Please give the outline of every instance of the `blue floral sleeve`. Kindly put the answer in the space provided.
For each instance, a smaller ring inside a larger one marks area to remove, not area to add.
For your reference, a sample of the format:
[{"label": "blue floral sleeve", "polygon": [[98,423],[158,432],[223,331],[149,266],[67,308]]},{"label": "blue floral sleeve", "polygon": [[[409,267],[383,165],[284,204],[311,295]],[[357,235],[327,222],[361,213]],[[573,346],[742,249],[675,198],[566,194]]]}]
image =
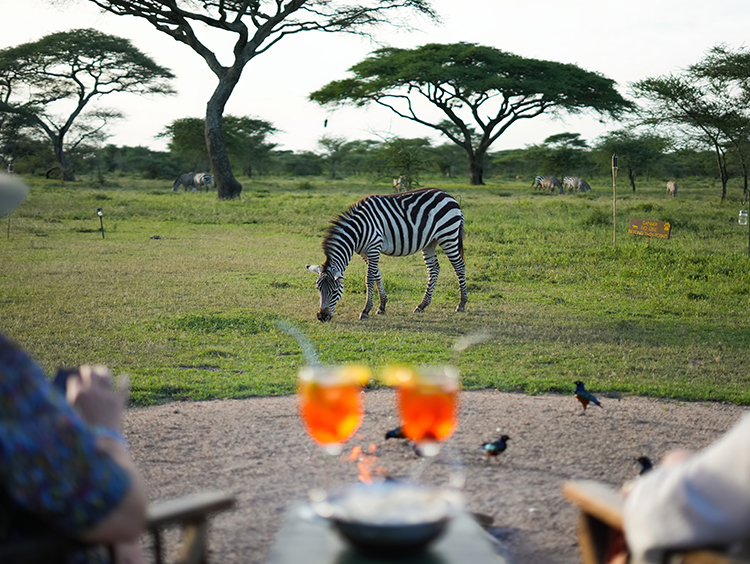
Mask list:
[{"label": "blue floral sleeve", "polygon": [[[130,486],[128,475],[110,456],[95,446],[95,438],[86,424],[68,404],[63,396],[47,382],[41,369],[18,347],[0,335],[0,488],[19,508],[37,517],[57,531],[73,536],[78,536],[102,521],[124,498]],[[0,514],[13,509],[0,506]]]}]

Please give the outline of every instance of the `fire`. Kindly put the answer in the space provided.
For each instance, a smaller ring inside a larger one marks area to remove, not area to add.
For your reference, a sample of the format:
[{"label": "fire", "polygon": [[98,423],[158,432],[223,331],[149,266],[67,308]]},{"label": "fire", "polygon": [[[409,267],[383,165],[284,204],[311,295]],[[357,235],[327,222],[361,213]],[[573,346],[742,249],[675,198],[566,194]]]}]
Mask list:
[{"label": "fire", "polygon": [[377,456],[375,453],[378,447],[374,444],[370,444],[365,452],[359,445],[353,447],[350,452],[342,457],[342,461],[351,462],[356,462],[359,471],[358,480],[370,486],[373,482],[373,476],[383,476],[387,475],[387,471],[383,468],[377,465]]}]

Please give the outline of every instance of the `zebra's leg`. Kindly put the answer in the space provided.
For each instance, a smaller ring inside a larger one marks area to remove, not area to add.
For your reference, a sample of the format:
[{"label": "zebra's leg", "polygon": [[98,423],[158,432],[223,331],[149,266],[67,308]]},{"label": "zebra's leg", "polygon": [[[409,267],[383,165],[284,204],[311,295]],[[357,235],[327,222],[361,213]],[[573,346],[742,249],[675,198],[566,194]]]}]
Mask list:
[{"label": "zebra's leg", "polygon": [[379,263],[379,258],[380,252],[378,248],[374,252],[370,252],[366,255],[362,255],[367,265],[366,283],[367,293],[367,297],[365,306],[358,319],[367,319],[372,308],[373,304],[373,298],[375,282],[378,281],[378,287],[382,286],[382,281],[380,280]]},{"label": "zebra's leg", "polygon": [[386,305],[388,300],[387,296],[382,279],[382,275],[378,269],[378,273],[376,281],[379,295],[379,307],[375,314],[381,314],[381,315],[386,313]]},{"label": "zebra's leg", "polygon": [[465,263],[457,248],[453,247],[449,247],[441,246],[449,259],[458,278],[460,291],[460,300],[455,312],[465,312],[465,306],[468,300],[465,267]]},{"label": "zebra's leg", "polygon": [[428,284],[422,302],[412,311],[419,313],[424,311],[424,309],[430,305],[440,270],[440,266],[437,257],[436,251],[437,243],[433,241],[421,251],[428,271]]}]

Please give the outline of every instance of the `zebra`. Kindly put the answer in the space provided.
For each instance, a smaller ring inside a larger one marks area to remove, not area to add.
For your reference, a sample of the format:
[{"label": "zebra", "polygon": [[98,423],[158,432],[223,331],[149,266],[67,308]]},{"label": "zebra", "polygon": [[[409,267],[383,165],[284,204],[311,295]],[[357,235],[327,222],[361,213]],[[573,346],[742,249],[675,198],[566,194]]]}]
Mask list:
[{"label": "zebra", "polygon": [[563,180],[563,188],[567,189],[569,193],[576,192],[590,192],[591,188],[589,184],[583,179],[578,177],[566,176]]},{"label": "zebra", "polygon": [[406,191],[407,185],[407,183],[403,175],[399,175],[398,179],[393,179],[393,185],[396,190],[396,192],[399,192]]},{"label": "zebra", "polygon": [[421,250],[428,272],[428,282],[422,302],[412,311],[421,312],[430,305],[440,269],[436,251],[438,245],[444,250],[459,280],[460,299],[456,312],[464,312],[467,298],[463,242],[464,232],[464,218],[458,202],[444,191],[434,188],[423,188],[396,194],[367,196],[330,222],[323,239],[322,246],[326,259],[322,265],[306,265],[307,269],[319,275],[316,284],[320,297],[320,307],[317,317],[320,322],[331,321],[335,308],[343,293],[343,274],[355,252],[367,263],[367,300],[359,319],[367,319],[373,305],[374,287],[377,283],[380,303],[376,313],[383,314],[388,300],[379,268],[379,255],[406,256]]},{"label": "zebra", "polygon": [[669,181],[667,184],[666,191],[667,195],[672,197],[676,197],[677,196],[678,186],[676,182],[674,181]]},{"label": "zebra", "polygon": [[537,188],[544,191],[548,190],[552,193],[556,187],[559,194],[563,194],[564,190],[558,179],[553,176],[540,176],[542,175],[536,177],[532,183],[532,187],[536,190]]},{"label": "zebra", "polygon": [[213,176],[209,173],[197,173],[189,172],[182,175],[176,179],[173,185],[173,191],[177,191],[180,185],[184,186],[186,192],[189,186],[193,191],[200,190],[201,185],[206,187],[206,193],[213,185]]}]

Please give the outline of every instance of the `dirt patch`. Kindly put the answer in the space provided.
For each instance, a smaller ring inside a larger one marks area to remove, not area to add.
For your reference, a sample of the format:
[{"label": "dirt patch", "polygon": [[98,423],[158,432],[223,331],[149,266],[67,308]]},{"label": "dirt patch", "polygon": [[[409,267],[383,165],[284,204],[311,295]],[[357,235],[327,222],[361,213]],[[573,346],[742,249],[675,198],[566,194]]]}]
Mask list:
[{"label": "dirt patch", "polygon": [[[502,543],[500,549],[511,563],[573,564],[580,562],[575,536],[576,511],[561,497],[561,484],[572,478],[598,479],[616,486],[638,474],[636,458],[645,455],[657,461],[665,452],[677,448],[701,449],[729,429],[747,409],[722,403],[683,403],[634,397],[618,399],[601,398],[603,410],[591,405],[583,417],[579,403],[571,396],[552,395],[534,396],[486,391],[463,392],[459,428],[436,461],[428,463],[416,456],[405,440],[384,440],[384,433],[398,425],[392,390],[366,392],[366,417],[360,430],[346,447],[377,445],[378,463],[394,477],[408,477],[420,472],[424,481],[445,482],[450,476],[463,475],[468,510],[493,517],[488,531]],[[210,535],[211,562],[247,564],[263,562],[284,519],[286,508],[318,484],[344,484],[356,480],[356,465],[327,457],[310,441],[298,417],[295,396],[175,404],[130,409],[123,427],[148,483],[152,500],[158,501],[206,490],[225,490],[237,496],[237,508],[214,518]],[[511,437],[507,451],[497,458],[486,458],[479,446],[502,433]]]}]

